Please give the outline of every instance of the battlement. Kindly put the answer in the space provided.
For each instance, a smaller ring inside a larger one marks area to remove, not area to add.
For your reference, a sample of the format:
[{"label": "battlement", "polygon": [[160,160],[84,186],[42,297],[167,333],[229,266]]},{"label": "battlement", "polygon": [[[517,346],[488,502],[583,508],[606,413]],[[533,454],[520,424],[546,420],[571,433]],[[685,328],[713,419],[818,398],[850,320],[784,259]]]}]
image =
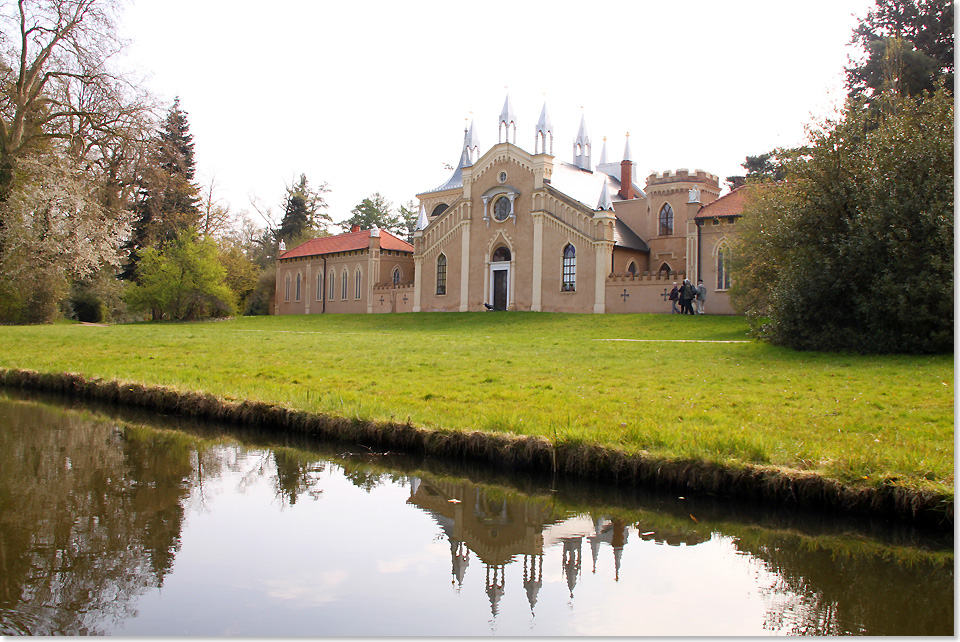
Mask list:
[{"label": "battlement", "polygon": [[698,169],[691,173],[688,169],[683,168],[675,171],[667,170],[663,172],[655,172],[649,175],[646,183],[648,188],[655,185],[660,185],[676,183],[698,183],[708,185],[715,188],[719,188],[719,178],[715,175],[700,169]]}]

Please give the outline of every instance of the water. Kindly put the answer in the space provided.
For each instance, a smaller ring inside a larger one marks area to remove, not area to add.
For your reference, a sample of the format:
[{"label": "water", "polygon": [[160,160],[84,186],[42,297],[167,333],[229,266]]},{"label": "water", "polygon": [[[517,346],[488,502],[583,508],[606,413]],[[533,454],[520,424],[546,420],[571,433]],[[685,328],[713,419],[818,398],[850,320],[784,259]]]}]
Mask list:
[{"label": "water", "polygon": [[359,446],[323,446],[112,410],[73,408],[0,391],[0,634],[107,634],[127,636],[689,635],[954,635],[953,534],[924,533],[880,522],[863,522],[738,505],[716,500],[562,484],[561,480],[505,477],[433,461],[372,453]]}]

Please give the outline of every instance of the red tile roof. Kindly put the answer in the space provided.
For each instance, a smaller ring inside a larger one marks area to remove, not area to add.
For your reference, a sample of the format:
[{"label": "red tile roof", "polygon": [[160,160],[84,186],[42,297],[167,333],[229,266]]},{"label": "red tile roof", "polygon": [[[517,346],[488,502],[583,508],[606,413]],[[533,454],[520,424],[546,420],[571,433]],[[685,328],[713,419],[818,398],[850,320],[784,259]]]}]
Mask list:
[{"label": "red tile roof", "polygon": [[[289,259],[310,256],[316,256],[365,249],[369,247],[370,237],[370,229],[330,236],[314,238],[280,255],[280,259]],[[414,249],[411,244],[384,230],[380,230],[380,241],[381,249],[413,253]]]},{"label": "red tile roof", "polygon": [[728,218],[740,216],[744,207],[748,186],[741,186],[709,204],[701,208],[695,218],[697,219]]}]

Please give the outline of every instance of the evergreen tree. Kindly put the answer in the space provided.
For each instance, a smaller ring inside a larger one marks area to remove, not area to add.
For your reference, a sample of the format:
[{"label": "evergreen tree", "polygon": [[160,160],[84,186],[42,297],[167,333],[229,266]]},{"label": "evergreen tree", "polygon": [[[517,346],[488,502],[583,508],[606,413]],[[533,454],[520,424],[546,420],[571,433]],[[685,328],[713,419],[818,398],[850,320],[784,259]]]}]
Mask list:
[{"label": "evergreen tree", "polygon": [[144,248],[156,245],[162,246],[189,228],[197,226],[201,218],[199,189],[193,182],[195,170],[194,145],[187,121],[187,114],[181,108],[177,97],[154,141],[147,165],[141,173],[138,183],[138,193],[134,211],[133,231],[130,239],[124,246],[129,253],[128,260],[119,278],[137,280],[137,266]]}]

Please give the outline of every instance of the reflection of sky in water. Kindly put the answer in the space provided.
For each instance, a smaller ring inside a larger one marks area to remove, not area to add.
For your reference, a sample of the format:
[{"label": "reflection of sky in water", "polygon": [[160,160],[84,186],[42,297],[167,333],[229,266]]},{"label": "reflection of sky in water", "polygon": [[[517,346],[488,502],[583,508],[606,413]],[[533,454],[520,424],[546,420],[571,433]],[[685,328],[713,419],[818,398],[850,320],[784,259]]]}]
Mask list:
[{"label": "reflection of sky in water", "polygon": [[212,635],[479,635],[490,634],[589,635],[762,634],[766,603],[757,587],[773,584],[760,565],[735,552],[728,540],[719,536],[695,546],[669,546],[643,540],[631,525],[621,552],[618,582],[614,549],[607,540],[599,543],[595,570],[589,537],[580,540],[580,568],[571,599],[560,538],[565,534],[592,534],[592,520],[583,516],[547,529],[540,587],[533,616],[524,587],[521,556],[503,567],[503,594],[492,617],[483,562],[471,552],[462,587],[458,587],[452,574],[450,542],[429,512],[407,503],[412,489],[386,483],[367,492],[347,481],[336,468],[327,468],[318,485],[324,490],[318,501],[303,497],[293,505],[281,503],[267,473],[237,493],[243,473],[227,473],[223,478],[206,480],[203,506],[192,497],[174,566],[161,589],[151,591],[137,602],[138,617],[112,632],[127,635],[169,634]]}]

